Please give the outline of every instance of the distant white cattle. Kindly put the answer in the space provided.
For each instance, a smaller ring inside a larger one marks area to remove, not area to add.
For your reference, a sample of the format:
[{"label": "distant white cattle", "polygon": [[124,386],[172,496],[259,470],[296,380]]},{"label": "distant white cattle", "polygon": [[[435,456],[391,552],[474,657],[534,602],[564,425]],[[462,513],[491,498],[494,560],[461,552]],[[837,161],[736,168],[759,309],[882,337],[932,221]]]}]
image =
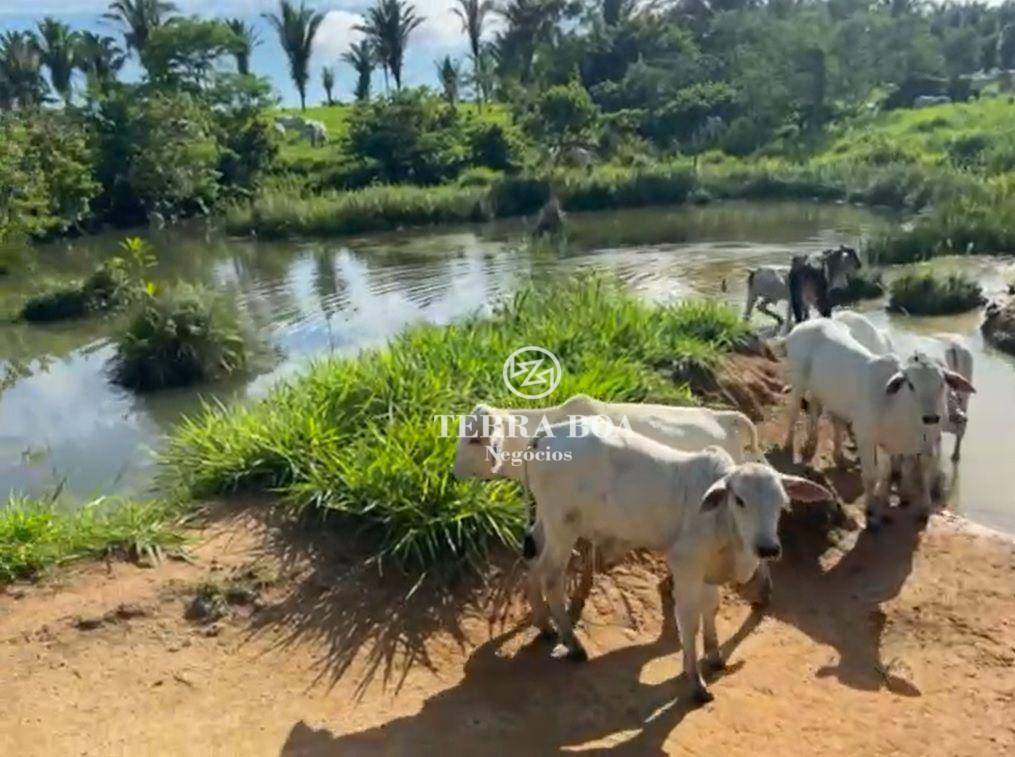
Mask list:
[{"label": "distant white cattle", "polygon": [[951,98],[947,96],[940,96],[922,95],[916,97],[914,101],[914,108],[919,109],[944,104],[948,104],[952,102]]}]

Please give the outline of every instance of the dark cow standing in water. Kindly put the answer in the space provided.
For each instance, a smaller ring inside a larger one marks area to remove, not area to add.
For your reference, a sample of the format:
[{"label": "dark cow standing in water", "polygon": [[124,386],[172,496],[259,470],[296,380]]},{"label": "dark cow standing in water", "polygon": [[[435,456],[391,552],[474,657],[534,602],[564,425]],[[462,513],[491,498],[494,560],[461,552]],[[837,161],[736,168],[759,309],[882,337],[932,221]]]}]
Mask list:
[{"label": "dark cow standing in water", "polygon": [[849,274],[861,268],[862,264],[856,250],[841,244],[838,248],[825,251],[817,256],[794,256],[788,277],[789,297],[794,320],[798,324],[808,319],[810,308],[815,307],[823,317],[831,317],[832,305],[829,296],[830,290],[846,286]]},{"label": "dark cow standing in water", "polygon": [[[828,291],[846,286],[849,274],[859,269],[862,265],[855,249],[843,246],[807,256],[795,256],[793,266],[768,265],[749,269],[747,285],[747,303],[743,319],[749,320],[755,304],[759,302],[758,309],[776,320],[787,334],[794,321],[806,320],[809,307],[815,306],[824,314],[830,310]],[[782,300],[788,301],[785,320],[768,306]],[[791,273],[795,267],[796,273],[793,277],[797,282],[798,302],[794,305],[790,284]]]}]

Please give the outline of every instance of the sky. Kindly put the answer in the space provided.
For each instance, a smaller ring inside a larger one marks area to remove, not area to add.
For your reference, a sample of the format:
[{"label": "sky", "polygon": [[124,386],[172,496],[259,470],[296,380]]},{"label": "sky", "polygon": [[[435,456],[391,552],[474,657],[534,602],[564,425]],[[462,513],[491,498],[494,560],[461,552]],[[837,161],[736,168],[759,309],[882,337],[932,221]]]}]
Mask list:
[{"label": "sky", "polygon": [[[355,78],[352,68],[339,60],[340,54],[362,36],[352,28],[361,21],[363,11],[372,4],[371,0],[308,0],[308,4],[327,14],[315,40],[311,81],[308,87],[308,105],[322,102],[325,96],[320,80],[321,69],[328,65],[335,65],[337,82],[335,96],[344,100],[351,99]],[[467,42],[458,19],[451,12],[455,0],[415,0],[417,11],[426,20],[410,39],[405,62],[404,84],[411,86],[426,84],[436,86],[435,61],[447,54],[463,58],[467,53]],[[254,23],[260,32],[262,43],[253,52],[251,66],[254,72],[270,78],[284,105],[298,105],[298,95],[289,77],[286,59],[275,34],[260,15],[264,12],[276,10],[277,0],[175,0],[180,12],[187,15],[239,17]],[[118,23],[101,18],[108,5],[108,0],[0,0],[0,31],[34,28],[38,20],[48,15],[68,23],[72,28],[99,32],[115,37],[123,47],[121,30]],[[122,74],[125,79],[137,79],[139,68],[134,58]],[[380,72],[375,72],[374,91],[384,88]]]}]

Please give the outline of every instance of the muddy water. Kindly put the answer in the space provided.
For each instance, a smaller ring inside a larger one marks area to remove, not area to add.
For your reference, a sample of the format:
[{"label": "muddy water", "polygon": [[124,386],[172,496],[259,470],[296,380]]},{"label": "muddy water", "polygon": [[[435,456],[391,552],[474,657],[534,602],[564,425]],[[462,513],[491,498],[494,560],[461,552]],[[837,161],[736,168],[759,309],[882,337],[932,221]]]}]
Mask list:
[{"label": "muddy water", "polygon": [[[12,489],[40,495],[60,485],[77,498],[112,492],[143,493],[152,486],[151,452],[174,422],[208,398],[231,402],[259,397],[275,381],[316,356],[347,353],[385,340],[408,324],[424,320],[440,324],[485,307],[529,280],[571,275],[579,269],[599,268],[611,271],[647,297],[661,300],[698,295],[723,297],[741,306],[745,268],[843,242],[852,243],[896,220],[851,206],[804,203],[727,203],[701,207],[659,208],[573,216],[567,248],[557,251],[526,245],[524,226],[518,222],[327,241],[274,243],[230,240],[198,227],[148,235],[158,251],[157,282],[197,281],[219,290],[233,290],[241,313],[273,349],[255,375],[234,383],[137,396],[109,384],[106,373],[116,319],[89,319],[50,326],[0,325],[0,361],[9,366],[16,361],[25,373],[0,395],[0,494]],[[1006,450],[1015,449],[1015,363],[984,348],[976,331],[978,314],[949,319],[890,319],[893,333],[952,331],[964,334],[977,354],[977,383],[981,390],[974,400],[956,494],[956,507],[982,522],[1015,531],[1015,471],[1009,487],[997,479]],[[35,269],[0,278],[0,311],[15,309],[20,297],[46,280],[81,275],[114,250],[117,238],[110,235],[45,247]],[[981,272],[999,287],[1002,263],[984,261]]]}]

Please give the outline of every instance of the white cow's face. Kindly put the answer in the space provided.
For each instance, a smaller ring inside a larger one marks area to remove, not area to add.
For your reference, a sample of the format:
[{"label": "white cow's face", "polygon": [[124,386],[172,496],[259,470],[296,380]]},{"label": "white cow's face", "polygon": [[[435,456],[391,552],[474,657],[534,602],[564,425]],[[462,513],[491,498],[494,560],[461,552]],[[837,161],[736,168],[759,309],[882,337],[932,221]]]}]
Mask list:
[{"label": "white cow's face", "polygon": [[960,375],[940,366],[923,353],[918,352],[911,356],[904,367],[890,378],[886,386],[886,393],[895,397],[897,402],[906,404],[912,410],[905,415],[913,420],[914,430],[922,440],[922,451],[928,453],[933,451],[940,437],[942,420],[949,411],[947,397],[949,388],[966,393],[974,391],[972,385]]},{"label": "white cow's face", "polygon": [[454,475],[459,478],[492,478],[498,475],[501,462],[490,451],[499,450],[503,443],[503,424],[498,416],[491,413],[487,407],[479,405],[463,421],[463,434],[459,437],[453,471]]},{"label": "white cow's face", "polygon": [[721,506],[729,508],[738,534],[745,548],[757,559],[766,560],[778,559],[781,554],[781,545],[778,534],[778,524],[781,511],[788,506],[791,499],[806,501],[822,501],[834,498],[831,492],[820,485],[803,478],[781,474],[766,464],[758,463],[746,463],[738,466],[712,486],[705,495],[702,505],[703,512]]}]

